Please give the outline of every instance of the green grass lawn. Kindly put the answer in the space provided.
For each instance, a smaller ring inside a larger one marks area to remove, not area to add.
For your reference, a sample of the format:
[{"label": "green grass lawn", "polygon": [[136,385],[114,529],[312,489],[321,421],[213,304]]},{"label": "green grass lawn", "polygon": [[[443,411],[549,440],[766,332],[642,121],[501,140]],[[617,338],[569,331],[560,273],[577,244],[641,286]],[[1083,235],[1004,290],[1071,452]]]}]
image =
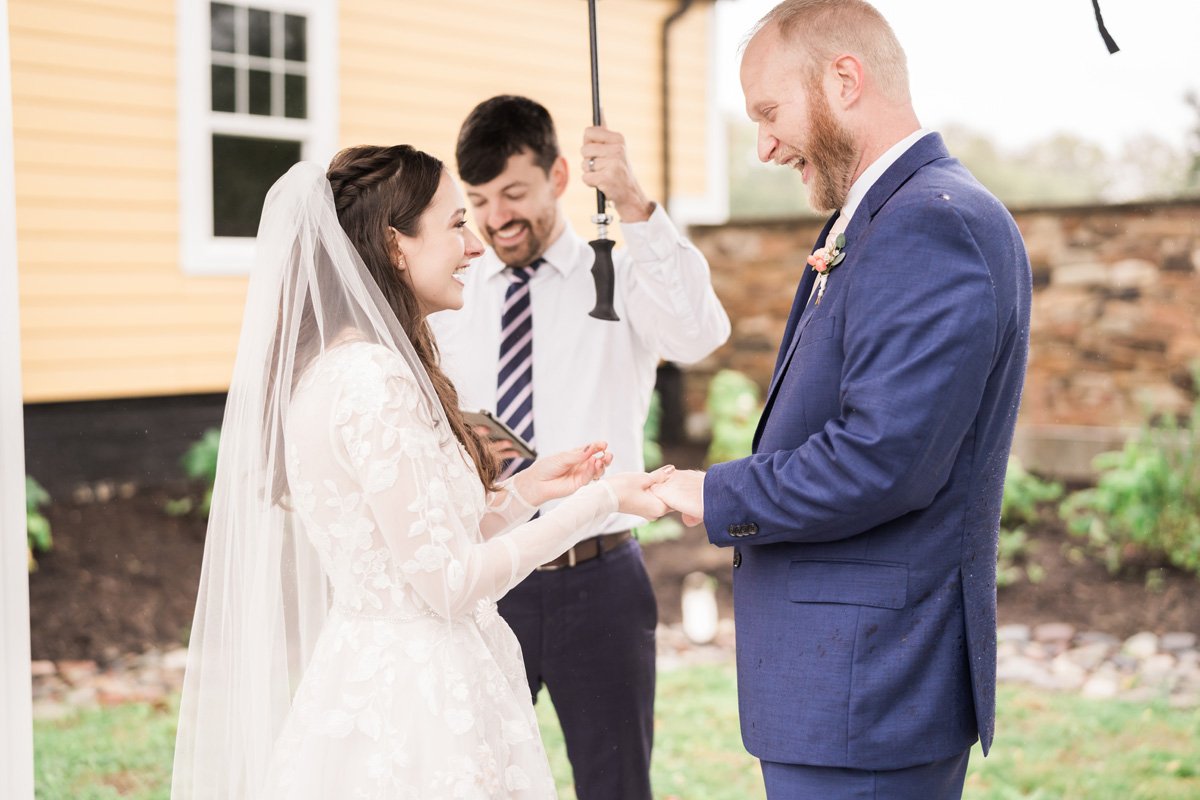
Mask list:
[{"label": "green grass lawn", "polygon": [[[1087,699],[1017,687],[1000,688],[998,731],[992,755],[984,761],[975,748],[964,795],[970,800],[1178,800],[1200,797],[1200,711]],[[129,705],[35,725],[36,781],[38,800],[167,800],[176,709]],[[743,751],[738,733],[733,670],[731,666],[701,666],[660,673],[653,778],[658,800],[753,800],[764,797],[756,762]],[[562,739],[545,695],[537,708],[562,800],[574,800]]]}]

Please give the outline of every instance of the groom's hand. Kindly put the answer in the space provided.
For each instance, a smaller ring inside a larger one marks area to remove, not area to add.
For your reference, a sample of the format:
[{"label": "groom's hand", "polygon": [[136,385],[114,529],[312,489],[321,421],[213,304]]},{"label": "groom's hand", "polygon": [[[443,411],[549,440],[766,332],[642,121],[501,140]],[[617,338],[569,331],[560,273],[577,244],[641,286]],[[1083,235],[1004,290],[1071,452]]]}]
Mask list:
[{"label": "groom's hand", "polygon": [[694,526],[702,523],[704,514],[703,497],[704,472],[693,470],[675,471],[667,480],[650,487],[652,492],[673,509],[680,512],[684,523],[689,526]]}]

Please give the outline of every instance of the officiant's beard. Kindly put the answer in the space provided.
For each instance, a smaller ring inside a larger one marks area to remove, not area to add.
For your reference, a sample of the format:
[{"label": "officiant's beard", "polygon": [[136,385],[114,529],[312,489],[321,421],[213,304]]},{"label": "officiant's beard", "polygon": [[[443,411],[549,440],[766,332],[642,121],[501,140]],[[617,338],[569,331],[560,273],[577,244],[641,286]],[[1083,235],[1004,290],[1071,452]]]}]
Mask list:
[{"label": "officiant's beard", "polygon": [[808,194],[809,203],[817,212],[830,213],[843,207],[848,195],[858,157],[856,144],[849,130],[838,123],[817,79],[809,90],[809,113],[810,121],[805,158],[812,167],[812,181]]},{"label": "officiant's beard", "polygon": [[523,240],[512,246],[505,246],[499,243],[496,238],[497,229],[484,226],[487,244],[491,245],[499,258],[508,267],[525,267],[538,258],[543,256],[550,243],[550,237],[554,230],[557,218],[557,208],[553,206],[547,211],[538,215],[531,220],[526,218],[513,218],[505,227],[514,223],[524,226],[526,234]]}]

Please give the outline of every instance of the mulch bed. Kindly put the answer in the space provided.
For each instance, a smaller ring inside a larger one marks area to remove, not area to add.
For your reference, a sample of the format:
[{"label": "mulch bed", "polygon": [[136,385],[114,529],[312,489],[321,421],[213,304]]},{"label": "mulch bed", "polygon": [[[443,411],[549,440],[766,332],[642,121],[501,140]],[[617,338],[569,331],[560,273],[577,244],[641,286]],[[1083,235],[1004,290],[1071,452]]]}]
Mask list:
[{"label": "mulch bed", "polygon": [[184,642],[191,624],[201,565],[206,522],[195,515],[170,516],[163,510],[169,501],[187,493],[183,487],[175,489],[140,490],[127,498],[114,497],[105,502],[56,502],[44,511],[52,527],[54,546],[51,552],[38,555],[38,569],[30,574],[31,646],[33,659],[85,659],[108,662],[125,653],[139,653],[153,647],[172,647]]},{"label": "mulch bed", "polygon": [[[154,647],[170,648],[187,640],[201,564],[205,523],[194,515],[170,516],[163,510],[169,501],[189,492],[188,486],[163,489],[144,489],[127,496],[89,502],[59,500],[46,512],[53,528],[54,551],[39,556],[39,569],[30,576],[31,634],[33,659],[92,659],[102,663]],[[1079,544],[1052,515],[1030,530],[1029,550],[1047,573],[1039,584],[1023,582],[1000,589],[999,623],[1068,622],[1080,630],[1096,630],[1122,637],[1141,631],[1188,631],[1200,634],[1200,593],[1195,576],[1150,564],[1136,564],[1114,577],[1096,559],[1080,558]],[[731,549],[710,547],[701,528],[691,528],[680,539],[646,545],[645,558],[658,597],[661,622],[670,624],[680,620],[680,590],[683,577],[693,571],[705,571],[719,579],[718,598],[724,616],[732,616]],[[667,453],[678,464],[696,463],[694,452]],[[1149,573],[1154,588],[1146,587]]]}]

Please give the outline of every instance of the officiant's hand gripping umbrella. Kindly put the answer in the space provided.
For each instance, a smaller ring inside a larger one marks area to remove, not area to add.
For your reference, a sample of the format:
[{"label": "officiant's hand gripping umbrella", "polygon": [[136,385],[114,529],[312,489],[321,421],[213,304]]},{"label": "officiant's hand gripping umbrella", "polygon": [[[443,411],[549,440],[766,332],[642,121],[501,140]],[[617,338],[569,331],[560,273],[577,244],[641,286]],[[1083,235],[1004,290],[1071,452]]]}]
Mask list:
[{"label": "officiant's hand gripping umbrella", "polygon": [[[613,242],[607,238],[607,228],[613,219],[607,212],[607,202],[603,192],[597,188],[597,212],[591,219],[597,226],[597,238],[589,242],[594,251],[594,262],[591,270],[596,288],[596,305],[589,313],[594,318],[610,321],[619,321],[613,305],[615,282],[612,256]],[[602,121],[599,93],[598,58],[595,0],[588,0],[593,124],[599,126]]]}]

